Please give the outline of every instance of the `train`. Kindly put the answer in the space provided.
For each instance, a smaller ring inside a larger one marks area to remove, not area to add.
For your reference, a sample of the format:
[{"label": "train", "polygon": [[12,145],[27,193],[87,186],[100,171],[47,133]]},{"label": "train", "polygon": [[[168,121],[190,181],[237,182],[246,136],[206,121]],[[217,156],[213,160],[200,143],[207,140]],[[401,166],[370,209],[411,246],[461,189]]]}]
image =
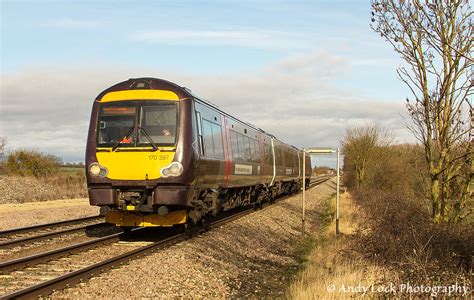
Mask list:
[{"label": "train", "polygon": [[[108,222],[129,230],[135,227],[168,227],[178,225],[195,225],[222,212],[245,206],[259,207],[265,202],[273,202],[278,196],[296,194],[304,184],[308,185],[311,177],[311,162],[308,155],[299,149],[281,141],[274,136],[221,110],[218,106],[193,94],[190,89],[162,79],[145,77],[130,79],[111,86],[100,93],[93,102],[86,148],[86,171],[88,192],[90,205],[100,207],[100,212]],[[303,184],[303,155],[306,155],[306,179]]]}]

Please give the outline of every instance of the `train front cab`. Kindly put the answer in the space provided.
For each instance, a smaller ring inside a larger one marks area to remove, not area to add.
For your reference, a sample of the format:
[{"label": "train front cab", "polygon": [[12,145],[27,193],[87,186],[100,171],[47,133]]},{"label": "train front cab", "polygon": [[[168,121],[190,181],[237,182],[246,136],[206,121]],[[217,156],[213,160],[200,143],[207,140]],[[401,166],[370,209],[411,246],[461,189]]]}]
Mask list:
[{"label": "train front cab", "polygon": [[129,87],[130,82],[101,93],[94,103],[92,113],[86,153],[86,165],[90,204],[100,206],[101,212],[106,215],[106,221],[124,227],[169,226],[186,223],[187,219],[187,209],[191,206],[190,201],[193,191],[190,187],[193,181],[193,157],[183,149],[191,149],[192,125],[189,120],[192,109],[192,101],[188,95],[173,86],[165,85],[169,89],[146,89],[124,90],[122,86]]}]

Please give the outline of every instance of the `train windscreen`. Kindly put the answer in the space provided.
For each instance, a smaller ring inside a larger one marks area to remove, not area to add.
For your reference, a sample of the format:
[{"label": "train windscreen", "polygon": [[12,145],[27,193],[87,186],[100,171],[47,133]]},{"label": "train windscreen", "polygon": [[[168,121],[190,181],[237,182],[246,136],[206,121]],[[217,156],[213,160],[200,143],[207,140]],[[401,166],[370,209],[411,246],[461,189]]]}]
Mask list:
[{"label": "train windscreen", "polygon": [[176,142],[178,118],[178,104],[174,102],[160,101],[125,101],[106,103],[101,104],[98,126],[98,146],[109,147],[126,147],[170,145],[174,145]]}]

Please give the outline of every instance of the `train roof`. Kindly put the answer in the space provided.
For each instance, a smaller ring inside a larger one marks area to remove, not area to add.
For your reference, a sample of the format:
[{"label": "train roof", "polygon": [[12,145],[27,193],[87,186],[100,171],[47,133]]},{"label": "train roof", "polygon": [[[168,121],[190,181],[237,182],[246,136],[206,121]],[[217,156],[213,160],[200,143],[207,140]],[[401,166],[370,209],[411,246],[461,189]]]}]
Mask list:
[{"label": "train roof", "polygon": [[272,138],[291,147],[299,150],[299,149],[291,145],[284,143],[273,135],[251,124],[241,120],[229,114],[222,110],[215,104],[197,96],[189,89],[172,82],[162,79],[150,77],[142,77],[140,78],[132,78],[114,85],[101,92],[95,99],[95,101],[100,101],[104,95],[110,92],[129,90],[151,89],[158,90],[167,90],[176,94],[179,98],[181,100],[188,98],[193,98],[202,103],[209,106],[223,114],[236,120],[241,123],[267,135]]},{"label": "train roof", "polygon": [[189,98],[194,97],[187,88],[178,85],[172,82],[165,80],[156,78],[148,77],[143,77],[141,78],[131,78],[127,80],[114,85],[108,88],[103,91],[97,96],[95,100],[98,101],[106,94],[110,92],[120,91],[127,90],[145,90],[149,89],[158,90],[167,90],[173,92],[181,99]]}]

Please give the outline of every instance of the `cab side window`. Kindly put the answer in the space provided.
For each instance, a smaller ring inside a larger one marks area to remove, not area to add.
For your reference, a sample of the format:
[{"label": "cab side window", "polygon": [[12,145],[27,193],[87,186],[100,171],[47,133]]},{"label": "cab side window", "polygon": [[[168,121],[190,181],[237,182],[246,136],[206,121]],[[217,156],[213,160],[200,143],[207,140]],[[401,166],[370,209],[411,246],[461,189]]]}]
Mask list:
[{"label": "cab side window", "polygon": [[222,139],[222,133],[221,126],[211,122],[205,119],[202,119],[202,127],[204,150],[204,156],[211,158],[220,158],[220,159],[224,158],[224,153]]},{"label": "cab side window", "polygon": [[202,123],[202,127],[204,144],[204,156],[209,157],[213,158],[214,156],[214,147],[213,140],[212,127],[212,123],[204,119],[203,119],[201,123]]}]

